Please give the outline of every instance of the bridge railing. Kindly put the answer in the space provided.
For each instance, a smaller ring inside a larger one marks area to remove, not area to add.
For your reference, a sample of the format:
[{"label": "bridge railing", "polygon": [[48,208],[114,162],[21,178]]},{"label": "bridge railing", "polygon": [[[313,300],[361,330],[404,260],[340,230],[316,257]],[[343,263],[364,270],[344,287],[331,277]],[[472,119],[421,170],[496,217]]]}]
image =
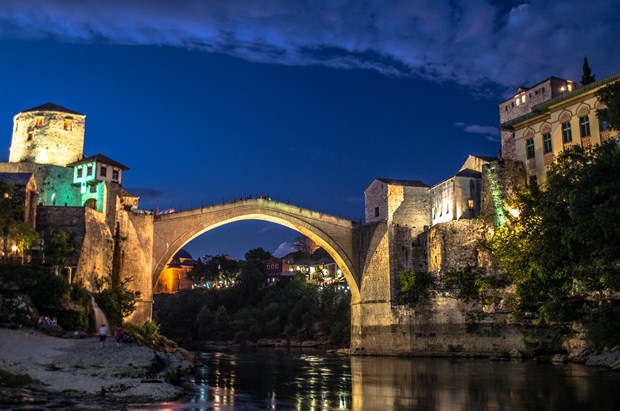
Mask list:
[{"label": "bridge railing", "polygon": [[352,218],[348,216],[344,216],[312,205],[304,205],[299,202],[294,202],[289,198],[280,197],[262,193],[254,193],[252,194],[236,195],[215,199],[182,203],[168,209],[162,209],[158,210],[158,214],[169,214],[184,211],[234,203],[247,200],[256,200],[260,199],[277,202],[328,215],[362,223],[362,218]]}]

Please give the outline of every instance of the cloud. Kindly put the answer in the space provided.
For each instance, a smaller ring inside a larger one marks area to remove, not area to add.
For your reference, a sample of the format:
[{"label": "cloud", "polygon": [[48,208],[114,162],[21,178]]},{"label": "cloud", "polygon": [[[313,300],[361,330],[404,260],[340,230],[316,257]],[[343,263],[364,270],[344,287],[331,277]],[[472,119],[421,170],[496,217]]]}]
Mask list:
[{"label": "cloud", "polygon": [[292,243],[288,242],[282,242],[278,247],[272,254],[274,256],[280,258],[292,252],[296,251]]},{"label": "cloud", "polygon": [[461,122],[456,122],[455,126],[462,129],[467,133],[482,135],[488,140],[492,142],[500,142],[500,132],[498,126],[489,126],[472,124],[468,124]]},{"label": "cloud", "polygon": [[566,0],[559,2],[544,0],[408,0],[380,1],[318,0],[310,2],[295,0],[256,1],[252,0],[207,1],[201,0],[87,0],[77,3],[73,0],[3,0],[0,12],[0,38],[54,39],[69,42],[102,42],[115,44],[162,45],[229,54],[251,61],[289,65],[322,65],[344,69],[368,69],[392,76],[416,76],[439,82],[449,81],[475,89],[486,89],[491,85],[514,86],[531,84],[549,76],[574,77],[579,74],[582,58],[586,54],[599,79],[618,69],[616,56],[620,54],[620,27],[617,23],[617,0]]}]

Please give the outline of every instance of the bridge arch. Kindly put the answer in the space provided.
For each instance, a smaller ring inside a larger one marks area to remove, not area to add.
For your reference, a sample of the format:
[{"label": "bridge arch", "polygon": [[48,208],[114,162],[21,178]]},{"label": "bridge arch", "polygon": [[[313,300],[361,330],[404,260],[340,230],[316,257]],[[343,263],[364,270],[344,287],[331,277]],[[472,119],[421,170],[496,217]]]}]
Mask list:
[{"label": "bridge arch", "polygon": [[153,242],[152,287],[155,287],[164,268],[172,256],[193,239],[208,231],[224,225],[243,220],[261,220],[281,225],[297,231],[310,238],[323,248],[334,260],[342,271],[350,289],[353,304],[360,302],[360,273],[357,264],[354,236],[357,224],[352,221],[278,202],[261,199],[241,200],[230,203],[155,216]]}]

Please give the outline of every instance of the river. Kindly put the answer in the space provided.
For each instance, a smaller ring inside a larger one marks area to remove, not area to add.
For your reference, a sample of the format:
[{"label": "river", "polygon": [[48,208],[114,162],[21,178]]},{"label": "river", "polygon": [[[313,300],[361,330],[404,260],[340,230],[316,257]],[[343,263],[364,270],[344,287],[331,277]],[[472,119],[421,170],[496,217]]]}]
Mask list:
[{"label": "river", "polygon": [[351,410],[385,411],[396,410],[560,410],[617,410],[619,406],[620,373],[571,364],[567,365],[538,364],[531,361],[519,362],[493,362],[481,359],[447,359],[379,357],[344,357],[313,352],[265,350],[238,352],[207,352],[197,354],[202,365],[196,377],[187,381],[187,395],[181,400],[173,403],[130,406],[131,410]]}]

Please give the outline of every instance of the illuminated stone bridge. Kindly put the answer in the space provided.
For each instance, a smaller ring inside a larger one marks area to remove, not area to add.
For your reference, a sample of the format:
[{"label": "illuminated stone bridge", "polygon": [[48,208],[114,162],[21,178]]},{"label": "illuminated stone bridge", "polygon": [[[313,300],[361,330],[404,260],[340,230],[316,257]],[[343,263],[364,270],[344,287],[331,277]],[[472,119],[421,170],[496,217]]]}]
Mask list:
[{"label": "illuminated stone bridge", "polygon": [[154,222],[152,287],[155,287],[163,270],[170,259],[182,248],[193,239],[212,229],[237,221],[248,220],[262,220],[278,224],[295,230],[307,236],[318,244],[331,256],[341,269],[351,290],[353,303],[358,303],[360,299],[359,291],[361,276],[357,235],[360,225],[359,223],[287,204],[263,199],[247,199],[213,206],[157,215]]},{"label": "illuminated stone bridge", "polygon": [[395,276],[392,272],[399,263],[391,256],[398,247],[389,239],[394,237],[394,230],[388,229],[389,225],[385,220],[364,224],[287,204],[263,199],[249,199],[155,216],[153,231],[151,292],[155,287],[164,268],[173,255],[193,239],[210,230],[233,222],[245,220],[263,220],[291,228],[309,237],[323,248],[335,261],[343,273],[351,291],[351,346],[355,348],[364,347],[371,350],[373,346],[385,345],[385,331],[391,329],[395,321],[392,311],[392,303],[394,292]]}]

